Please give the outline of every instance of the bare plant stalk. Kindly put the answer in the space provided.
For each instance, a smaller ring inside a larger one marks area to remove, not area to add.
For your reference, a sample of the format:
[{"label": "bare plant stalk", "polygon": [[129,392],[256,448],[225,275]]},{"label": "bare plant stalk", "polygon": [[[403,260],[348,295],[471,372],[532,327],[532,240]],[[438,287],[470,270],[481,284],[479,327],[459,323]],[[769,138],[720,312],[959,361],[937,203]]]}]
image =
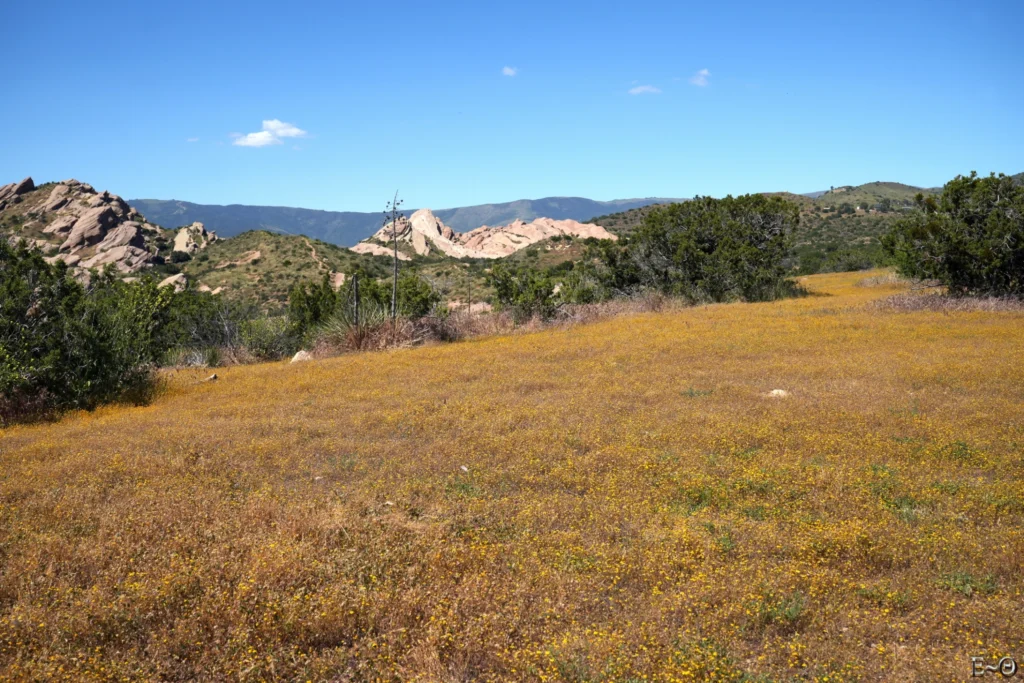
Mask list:
[{"label": "bare plant stalk", "polygon": [[358,330],[359,324],[359,287],[358,274],[353,275],[354,314],[353,318],[355,326]]},{"label": "bare plant stalk", "polygon": [[393,239],[394,252],[393,275],[393,281],[391,309],[392,328],[397,316],[397,294],[399,269],[398,246],[398,223],[399,219],[404,219],[404,215],[400,212],[399,208],[403,201],[398,198],[398,192],[396,191],[394,198],[386,207],[384,223],[386,227],[390,221]]}]

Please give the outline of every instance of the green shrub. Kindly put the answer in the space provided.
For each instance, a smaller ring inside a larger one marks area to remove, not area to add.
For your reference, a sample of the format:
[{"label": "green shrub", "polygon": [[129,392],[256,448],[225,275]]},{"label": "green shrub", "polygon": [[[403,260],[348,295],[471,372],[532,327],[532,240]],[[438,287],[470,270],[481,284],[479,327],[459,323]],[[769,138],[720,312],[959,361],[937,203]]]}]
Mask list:
[{"label": "green shrub", "polygon": [[441,301],[442,297],[428,281],[414,273],[407,272],[400,276],[398,284],[398,308],[401,315],[411,318],[420,318],[435,313]]},{"label": "green shrub", "polygon": [[511,312],[515,321],[520,323],[536,315],[547,319],[555,313],[554,292],[554,284],[545,274],[528,267],[513,268],[503,263],[497,263],[487,276],[487,283],[494,288],[496,299],[500,308]]},{"label": "green shrub", "polygon": [[980,177],[974,171],[968,176],[959,176],[946,184],[939,199],[918,195],[916,210],[896,222],[891,232],[882,239],[883,246],[893,259],[900,274],[907,277],[939,281],[954,296],[981,295],[1024,297],[1024,187],[1015,185],[1013,179],[1004,175]]},{"label": "green shrub", "polygon": [[294,327],[284,317],[266,318],[262,317],[244,321],[240,327],[239,334],[241,345],[253,358],[260,360],[277,360],[293,354],[300,348],[301,338],[296,335]]},{"label": "green shrub", "polygon": [[65,264],[48,265],[39,252],[0,243],[0,422],[29,419],[70,408],[91,408],[100,403],[126,397],[144,397],[152,383],[152,369],[165,350],[163,332],[174,293],[172,288],[159,289],[150,277],[130,284],[115,279],[111,272],[95,275],[87,288],[72,278]]},{"label": "green shrub", "polygon": [[799,210],[796,205],[777,197],[747,195],[722,199],[703,198],[653,209],[629,240],[597,246],[609,291],[627,291],[642,288],[660,290],[667,294],[680,295],[694,301],[769,300],[792,293],[792,286],[787,282],[785,261],[790,247],[790,235],[799,222]]}]

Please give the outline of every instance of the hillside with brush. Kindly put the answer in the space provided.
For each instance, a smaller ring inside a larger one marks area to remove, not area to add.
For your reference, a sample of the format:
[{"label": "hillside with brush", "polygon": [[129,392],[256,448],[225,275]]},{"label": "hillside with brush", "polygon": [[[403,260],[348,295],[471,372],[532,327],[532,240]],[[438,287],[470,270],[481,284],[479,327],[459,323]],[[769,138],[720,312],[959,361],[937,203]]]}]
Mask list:
[{"label": "hillside with brush", "polygon": [[268,308],[281,308],[286,303],[290,289],[297,284],[322,280],[325,276],[336,285],[342,284],[345,278],[358,269],[374,277],[385,277],[390,271],[390,258],[357,254],[338,246],[301,236],[277,234],[265,231],[250,231],[228,239],[219,240],[191,259],[176,264],[176,269],[185,275],[190,283],[202,291],[213,291],[228,297],[247,300]]}]

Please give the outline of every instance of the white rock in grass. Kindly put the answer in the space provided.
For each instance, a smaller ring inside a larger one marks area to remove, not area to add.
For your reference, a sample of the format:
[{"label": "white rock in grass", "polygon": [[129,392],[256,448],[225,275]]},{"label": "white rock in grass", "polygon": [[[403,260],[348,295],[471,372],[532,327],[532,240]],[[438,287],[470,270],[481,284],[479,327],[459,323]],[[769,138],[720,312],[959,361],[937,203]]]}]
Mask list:
[{"label": "white rock in grass", "polygon": [[784,398],[790,396],[790,392],[780,389],[775,389],[768,393],[768,397],[779,398]]},{"label": "white rock in grass", "polygon": [[309,352],[305,350],[299,350],[293,357],[290,362],[292,363],[308,361],[313,360],[313,356]]}]

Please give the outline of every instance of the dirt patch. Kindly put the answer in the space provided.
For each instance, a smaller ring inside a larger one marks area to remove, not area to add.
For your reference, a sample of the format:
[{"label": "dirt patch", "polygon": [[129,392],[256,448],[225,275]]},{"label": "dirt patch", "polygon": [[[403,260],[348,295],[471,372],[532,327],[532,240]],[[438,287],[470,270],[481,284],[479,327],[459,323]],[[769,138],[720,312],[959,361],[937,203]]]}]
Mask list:
[{"label": "dirt patch", "polygon": [[217,264],[214,268],[217,269],[222,269],[231,266],[236,266],[245,265],[261,258],[261,253],[258,249],[253,251],[245,252],[237,261],[225,261]]}]

